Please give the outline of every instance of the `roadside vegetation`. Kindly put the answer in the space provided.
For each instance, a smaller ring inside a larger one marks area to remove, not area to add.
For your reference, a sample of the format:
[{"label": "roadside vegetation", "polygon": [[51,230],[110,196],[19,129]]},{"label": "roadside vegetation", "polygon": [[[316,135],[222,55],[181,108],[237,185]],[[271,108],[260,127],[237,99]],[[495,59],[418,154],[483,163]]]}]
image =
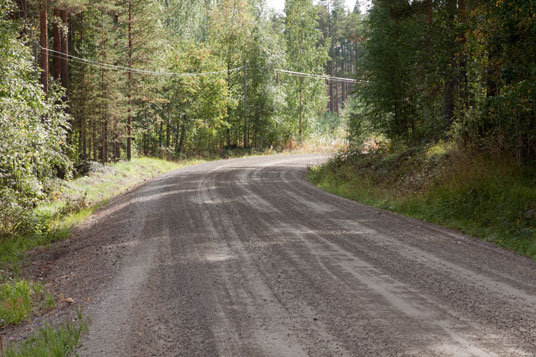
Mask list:
[{"label": "roadside vegetation", "polygon": [[350,147],[326,165],[310,170],[309,179],[328,191],[372,205],[451,227],[493,242],[501,246],[532,257],[536,258],[536,174],[535,170],[536,156],[536,111],[536,26],[534,1],[489,1],[471,2],[448,0],[441,2],[375,1],[364,20],[363,40],[356,64],[359,84],[349,105],[348,135]]},{"label": "roadside vegetation", "polygon": [[404,146],[392,147],[375,144],[370,147],[342,152],[324,166],[311,168],[308,174],[310,180],[326,191],[373,206],[449,227],[492,242],[502,247],[536,259],[536,172],[531,168],[521,168],[510,157],[487,156],[477,152],[470,154],[461,150],[454,144],[440,142],[439,144],[411,147]]},{"label": "roadside vegetation", "polygon": [[97,208],[103,205],[111,198],[161,173],[175,169],[183,165],[199,162],[194,160],[177,163],[159,159],[145,158],[139,158],[128,162],[121,162],[105,166],[98,163],[91,163],[87,175],[68,181],[60,182],[54,191],[50,192],[48,199],[40,203],[33,209],[26,212],[23,220],[13,230],[6,232],[0,240],[0,269],[18,272],[20,268],[19,264],[24,252],[38,246],[42,246],[67,237],[72,226],[91,214]]},{"label": "roadside vegetation", "polygon": [[70,356],[80,345],[80,336],[88,330],[88,321],[79,310],[75,319],[65,324],[56,327],[47,325],[37,327],[36,331],[22,342],[18,343],[8,340],[4,352],[4,357],[51,357],[49,356],[59,357]]},{"label": "roadside vegetation", "polygon": [[[39,203],[36,207],[25,213],[24,217],[14,229],[4,233],[0,241],[0,334],[6,326],[26,323],[47,313],[55,307],[56,301],[53,291],[48,291],[42,283],[22,279],[21,275],[25,252],[36,247],[42,247],[59,240],[67,238],[71,227],[86,218],[110,199],[157,175],[201,160],[183,161],[179,163],[150,158],[136,158],[129,162],[121,162],[105,166],[98,163],[88,163],[86,175],[69,181],[58,182],[54,190],[50,192],[47,199]],[[67,324],[56,328],[44,327],[29,338],[21,346],[9,348],[5,351],[5,356],[64,356],[78,345],[79,333],[85,329],[84,325]]]}]

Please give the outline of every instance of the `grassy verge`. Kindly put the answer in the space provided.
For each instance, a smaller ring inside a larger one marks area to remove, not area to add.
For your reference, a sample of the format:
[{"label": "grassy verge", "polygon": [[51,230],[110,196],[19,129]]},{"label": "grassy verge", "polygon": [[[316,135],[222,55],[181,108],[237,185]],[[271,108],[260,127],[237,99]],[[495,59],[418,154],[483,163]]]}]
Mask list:
[{"label": "grassy verge", "polygon": [[47,357],[52,356],[59,357],[68,356],[80,346],[80,338],[82,334],[87,331],[87,321],[79,311],[77,318],[67,324],[56,327],[48,326],[44,326],[40,328],[30,336],[20,343],[15,343],[12,341],[7,340],[7,346],[4,352],[4,357]]},{"label": "grassy verge", "polygon": [[52,242],[66,238],[72,226],[87,217],[111,198],[118,195],[152,177],[188,164],[193,164],[200,161],[187,161],[176,163],[163,160],[148,158],[140,158],[127,162],[122,162],[98,168],[88,176],[82,177],[65,183],[61,190],[55,193],[50,201],[42,204],[34,210],[34,219],[37,220],[35,232],[30,236],[16,237],[0,241],[0,269],[7,270],[17,273],[23,253],[38,246],[44,246]]},{"label": "grassy verge", "polygon": [[[198,161],[185,161],[177,163],[156,159],[141,158],[106,166],[96,166],[89,175],[65,183],[49,202],[44,203],[34,209],[32,216],[36,221],[33,225],[36,229],[31,235],[11,237],[0,241],[0,329],[10,325],[16,325],[53,308],[55,304],[54,296],[45,291],[42,284],[29,281],[18,278],[24,252],[39,246],[45,246],[50,243],[68,237],[70,228],[87,217],[111,198],[157,175]],[[64,355],[58,352],[70,348],[71,344],[67,340],[72,334],[72,325],[54,329],[48,327],[43,329],[38,338],[29,344],[24,343],[24,347],[17,353],[24,356],[53,355],[57,356]],[[50,350],[43,343],[43,339],[59,347],[54,347]],[[52,354],[32,352],[35,346],[36,351],[53,351]],[[15,355],[13,351],[5,355]]]},{"label": "grassy verge", "polygon": [[491,241],[500,246],[536,259],[536,173],[532,170],[518,168],[513,161],[465,154],[450,144],[439,144],[434,146],[411,148],[401,148],[368,153],[346,151],[325,165],[310,169],[307,178],[326,191],[370,205],[459,230],[470,235]]},{"label": "grassy verge", "polygon": [[53,308],[55,304],[55,300],[53,296],[45,291],[41,283],[35,283],[20,279],[14,279],[16,280],[4,282],[0,286],[0,328],[4,327],[11,324],[17,324],[26,319],[36,310],[47,309]]}]

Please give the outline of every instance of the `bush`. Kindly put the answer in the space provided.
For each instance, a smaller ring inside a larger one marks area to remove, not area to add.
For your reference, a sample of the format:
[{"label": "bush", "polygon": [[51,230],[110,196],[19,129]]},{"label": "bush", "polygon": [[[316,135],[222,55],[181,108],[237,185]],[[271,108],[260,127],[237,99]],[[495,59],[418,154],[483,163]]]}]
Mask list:
[{"label": "bush", "polygon": [[67,149],[66,138],[69,117],[65,112],[65,105],[62,101],[63,90],[57,85],[53,83],[47,98],[37,78],[30,49],[20,38],[20,24],[8,18],[13,8],[12,1],[0,0],[0,75],[0,232],[0,238],[15,234],[19,229],[28,229],[28,220],[32,215],[26,212],[31,209],[53,189],[56,176],[66,177],[71,171],[71,164],[65,153]]}]

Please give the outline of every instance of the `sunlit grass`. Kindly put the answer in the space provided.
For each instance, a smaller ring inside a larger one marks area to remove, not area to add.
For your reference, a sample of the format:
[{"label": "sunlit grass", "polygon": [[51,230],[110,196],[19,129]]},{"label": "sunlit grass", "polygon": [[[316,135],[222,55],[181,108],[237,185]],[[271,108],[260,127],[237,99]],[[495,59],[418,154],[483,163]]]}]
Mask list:
[{"label": "sunlit grass", "polygon": [[81,312],[78,312],[77,318],[72,321],[60,326],[54,327],[46,325],[40,328],[30,336],[20,343],[9,343],[4,353],[4,357],[47,357],[51,356],[58,357],[70,356],[80,345],[80,338],[83,333],[87,332],[88,326],[88,322],[83,316]]},{"label": "sunlit grass", "polygon": [[153,158],[136,158],[129,162],[121,162],[104,166],[89,175],[68,182],[57,192],[53,195],[53,199],[38,206],[34,210],[36,219],[41,223],[37,226],[41,228],[30,236],[20,236],[0,241],[0,269],[8,269],[17,274],[20,268],[19,264],[24,252],[39,246],[46,246],[52,242],[64,239],[69,236],[70,228],[86,218],[111,198],[121,194],[141,183],[154,177],[159,174],[173,170],[183,166],[199,163],[202,160],[190,160],[177,163]]},{"label": "sunlit grass", "polygon": [[21,279],[15,279],[13,280],[0,283],[0,327],[18,324],[32,315],[33,312],[43,309],[45,310],[54,307],[55,303],[54,297],[45,291],[41,283],[36,283]]},{"label": "sunlit grass", "polygon": [[311,181],[326,191],[376,207],[392,211],[452,228],[489,241],[508,249],[536,259],[536,175],[518,167],[511,160],[491,160],[475,156],[466,155],[446,145],[440,145],[429,148],[418,148],[402,152],[397,152],[366,154],[356,154],[326,165],[310,169],[308,176]]}]

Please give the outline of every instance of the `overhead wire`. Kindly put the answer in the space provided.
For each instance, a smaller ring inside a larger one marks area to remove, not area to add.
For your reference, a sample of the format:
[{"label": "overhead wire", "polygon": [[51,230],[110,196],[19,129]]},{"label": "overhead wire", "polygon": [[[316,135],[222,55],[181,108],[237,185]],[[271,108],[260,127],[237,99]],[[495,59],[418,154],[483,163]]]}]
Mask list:
[{"label": "overhead wire", "polygon": [[[68,54],[47,48],[39,45],[40,49],[48,52],[52,57],[59,58],[66,58],[80,62],[85,64],[104,69],[123,71],[147,75],[177,77],[195,77],[231,73],[241,70],[245,67],[243,66],[238,67],[227,70],[207,72],[186,73],[176,72],[160,72],[140,69],[101,62]],[[295,76],[342,82],[356,84],[354,83],[362,82],[354,79],[307,73],[279,69],[275,69],[275,73],[282,73]]]},{"label": "overhead wire", "polygon": [[335,77],[326,75],[314,74],[299,72],[285,70],[279,69],[275,69],[275,72],[288,74],[301,77],[305,77],[325,80],[342,82],[351,83],[358,83],[358,81],[354,79],[349,78]]},{"label": "overhead wire", "polygon": [[223,74],[239,71],[239,70],[243,69],[243,66],[227,70],[208,72],[187,73],[173,72],[159,72],[139,69],[106,63],[92,60],[75,56],[58,51],[43,47],[39,45],[40,49],[48,52],[52,54],[51,56],[58,58],[67,58],[100,68],[113,70],[117,70],[140,74],[160,76],[179,77],[193,77]]}]

